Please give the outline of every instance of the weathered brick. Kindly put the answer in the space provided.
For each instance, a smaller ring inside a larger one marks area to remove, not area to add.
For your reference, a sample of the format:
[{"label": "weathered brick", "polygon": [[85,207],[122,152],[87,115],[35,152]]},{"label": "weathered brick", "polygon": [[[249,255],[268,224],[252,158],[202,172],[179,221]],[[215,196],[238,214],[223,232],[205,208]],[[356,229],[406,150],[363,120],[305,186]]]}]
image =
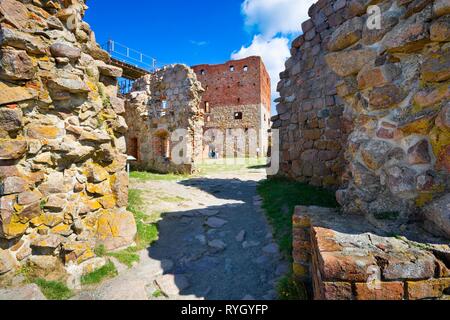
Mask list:
[{"label": "weathered brick", "polygon": [[445,291],[447,292],[450,288],[450,278],[445,278],[441,279],[435,279],[420,281],[412,282],[414,281],[407,281],[407,292],[409,300],[418,300],[425,299],[438,298],[443,296]]},{"label": "weathered brick", "polygon": [[391,301],[396,300],[404,300],[404,282],[378,282],[376,283],[355,283],[356,296],[356,300],[387,300]]},{"label": "weathered brick", "polygon": [[377,265],[375,258],[371,256],[346,255],[341,252],[324,252],[320,254],[319,263],[321,273],[324,281],[347,281],[366,282],[370,276],[369,268]]},{"label": "weathered brick", "polygon": [[331,300],[331,301],[335,300],[339,301],[348,300],[352,300],[354,299],[352,291],[352,287],[350,283],[342,282],[321,282],[320,293],[314,298],[317,300]]}]

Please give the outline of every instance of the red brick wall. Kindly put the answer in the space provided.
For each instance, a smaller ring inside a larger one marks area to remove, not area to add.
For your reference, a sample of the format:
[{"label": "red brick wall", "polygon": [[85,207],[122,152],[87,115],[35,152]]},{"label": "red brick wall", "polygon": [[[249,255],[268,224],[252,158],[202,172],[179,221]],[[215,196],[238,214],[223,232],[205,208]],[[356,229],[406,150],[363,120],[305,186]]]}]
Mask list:
[{"label": "red brick wall", "polygon": [[[206,92],[203,96],[202,106],[204,106],[205,102],[209,102],[211,109],[215,106],[227,106],[263,104],[270,110],[271,104],[271,93],[270,78],[262,60],[260,57],[251,57],[240,60],[229,61],[223,64],[213,65],[200,65],[192,67]],[[229,70],[232,65],[234,67],[234,71]],[[245,66],[248,70],[244,71]]]}]

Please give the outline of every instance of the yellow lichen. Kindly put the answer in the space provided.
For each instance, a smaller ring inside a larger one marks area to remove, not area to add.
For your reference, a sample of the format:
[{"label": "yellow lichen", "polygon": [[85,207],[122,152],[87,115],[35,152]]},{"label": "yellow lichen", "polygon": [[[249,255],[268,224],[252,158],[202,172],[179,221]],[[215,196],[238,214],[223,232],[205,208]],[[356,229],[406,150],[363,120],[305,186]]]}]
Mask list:
[{"label": "yellow lichen", "polygon": [[437,127],[434,127],[430,134],[430,139],[434,154],[438,156],[450,145],[450,130],[442,130]]},{"label": "yellow lichen", "polygon": [[420,208],[424,207],[426,204],[430,203],[433,199],[433,194],[428,192],[421,193],[417,199],[416,197],[416,206]]}]

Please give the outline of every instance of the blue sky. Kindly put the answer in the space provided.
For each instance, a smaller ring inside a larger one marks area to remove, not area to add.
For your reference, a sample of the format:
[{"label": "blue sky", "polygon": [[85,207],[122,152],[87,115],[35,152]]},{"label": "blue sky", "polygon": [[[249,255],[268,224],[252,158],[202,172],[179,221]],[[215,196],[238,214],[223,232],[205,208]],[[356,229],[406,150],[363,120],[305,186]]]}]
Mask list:
[{"label": "blue sky", "polygon": [[302,21],[307,19],[307,9],[316,0],[193,0],[189,1],[175,0],[158,1],[154,0],[129,0],[125,1],[89,0],[87,13],[85,19],[96,33],[97,41],[102,45],[111,39],[157,59],[159,66],[174,63],[184,63],[190,66],[205,63],[221,63],[231,59],[237,59],[252,55],[261,55],[272,78],[273,98],[277,98],[276,87],[279,72],[283,71],[285,61],[289,56],[290,41],[300,34]]},{"label": "blue sky", "polygon": [[99,44],[105,44],[109,38],[154,57],[162,64],[166,64],[178,62],[190,65],[205,63],[219,63],[230,59],[231,52],[239,49],[243,44],[251,42],[252,34],[245,31],[241,10],[241,0],[230,0],[222,1],[200,0],[185,1],[177,0],[165,1],[143,0],[128,0],[124,3],[120,1],[96,0],[88,3],[89,9],[86,16],[86,20],[95,31]]}]

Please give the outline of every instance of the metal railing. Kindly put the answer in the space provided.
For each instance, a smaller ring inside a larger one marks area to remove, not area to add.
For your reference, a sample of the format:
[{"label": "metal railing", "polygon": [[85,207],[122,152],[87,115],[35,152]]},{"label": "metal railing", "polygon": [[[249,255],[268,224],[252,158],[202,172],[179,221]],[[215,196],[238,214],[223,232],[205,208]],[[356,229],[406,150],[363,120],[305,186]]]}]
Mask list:
[{"label": "metal railing", "polygon": [[134,81],[129,79],[123,78],[119,78],[118,81],[119,91],[121,95],[126,95],[131,92],[134,82]]},{"label": "metal railing", "polygon": [[103,47],[112,57],[123,62],[146,70],[151,71],[155,70],[157,66],[157,60],[136,50],[130,48],[113,40],[109,40]]}]

